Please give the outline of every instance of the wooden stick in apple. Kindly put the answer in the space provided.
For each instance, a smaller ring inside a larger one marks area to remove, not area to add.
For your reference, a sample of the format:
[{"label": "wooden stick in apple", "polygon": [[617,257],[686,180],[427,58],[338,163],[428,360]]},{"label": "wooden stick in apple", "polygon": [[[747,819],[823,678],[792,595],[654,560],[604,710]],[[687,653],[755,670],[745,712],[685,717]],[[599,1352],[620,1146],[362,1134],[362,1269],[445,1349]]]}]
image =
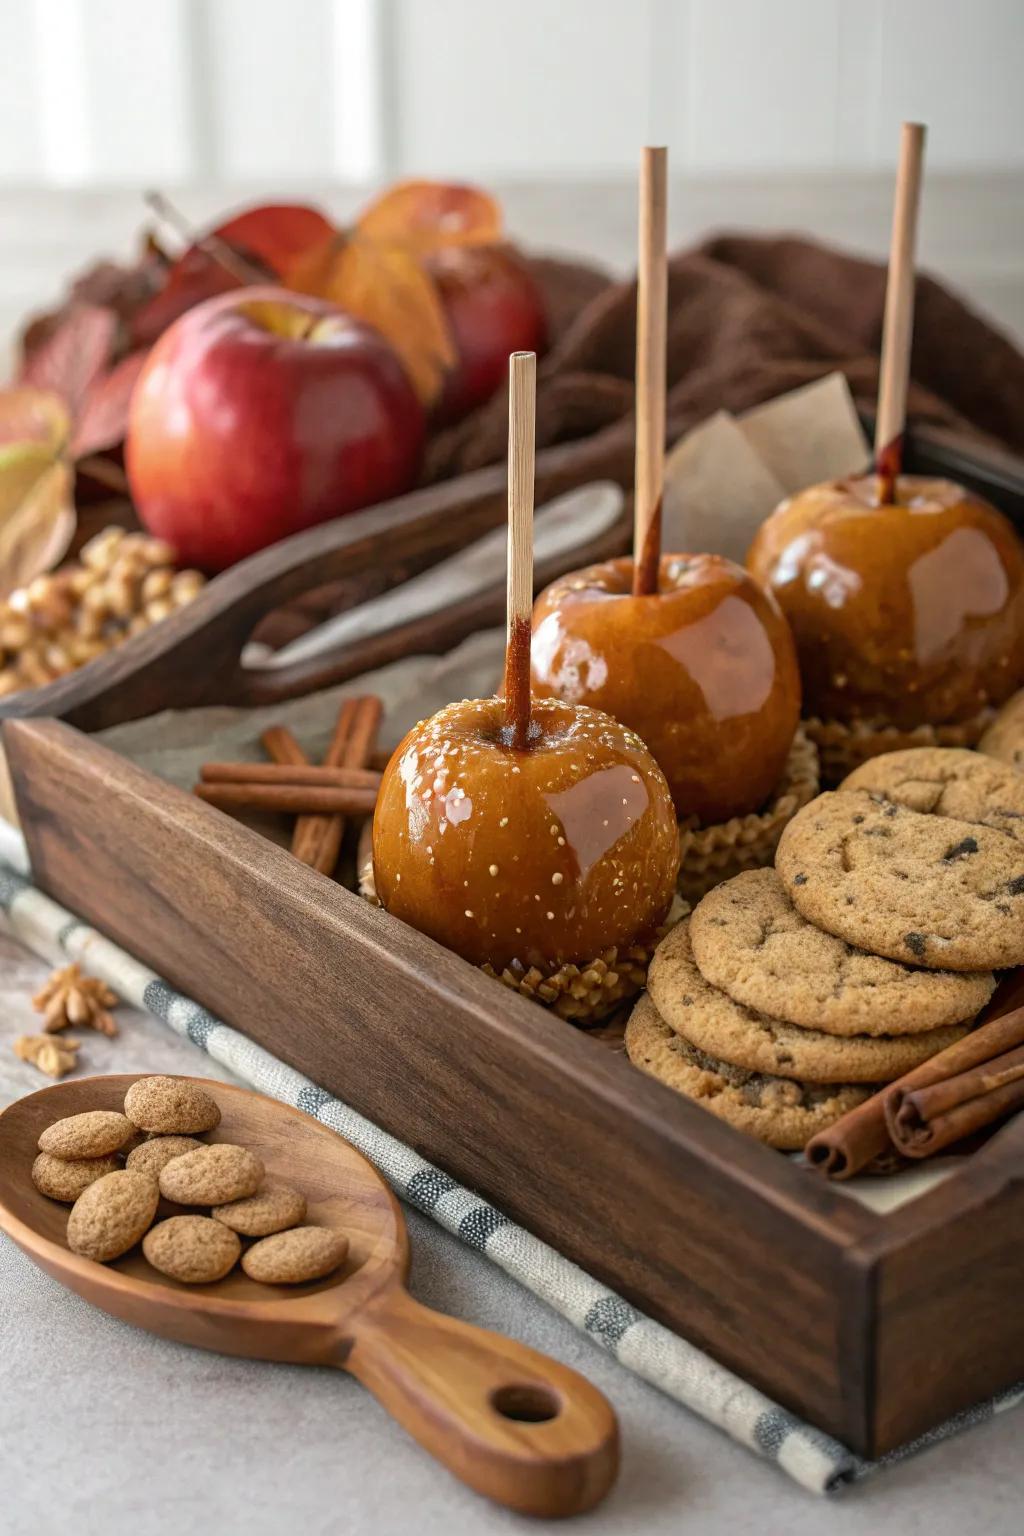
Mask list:
[{"label": "wooden stick in apple", "polygon": [[536,355],[532,352],[515,352],[509,358],[508,508],[507,599],[507,636],[504,680],[505,718],[504,735],[509,745],[524,749],[528,743],[531,710],[530,677],[531,620],[533,597],[533,529],[536,387]]},{"label": "wooden stick in apple", "polygon": [[883,328],[882,347],[875,439],[875,470],[878,477],[879,504],[895,502],[897,477],[901,469],[913,327],[916,236],[926,130],[923,124],[906,122],[902,125]]},{"label": "wooden stick in apple", "polygon": [[638,595],[657,593],[660,557],[666,404],[667,266],[666,245],[667,201],[667,149],[647,146],[642,152],[639,188],[639,227],[636,378],[636,423],[633,592]]}]

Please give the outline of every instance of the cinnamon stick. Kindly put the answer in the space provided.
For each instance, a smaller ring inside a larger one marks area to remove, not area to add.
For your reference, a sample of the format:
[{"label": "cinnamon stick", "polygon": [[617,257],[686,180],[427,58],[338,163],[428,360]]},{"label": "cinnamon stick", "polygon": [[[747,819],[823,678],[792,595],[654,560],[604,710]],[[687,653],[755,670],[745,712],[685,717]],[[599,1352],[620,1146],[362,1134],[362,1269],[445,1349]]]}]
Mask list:
[{"label": "cinnamon stick", "polygon": [[980,1026],[957,1042],[886,1087],[810,1140],[805,1148],[807,1162],[831,1179],[846,1179],[859,1172],[877,1156],[895,1146],[886,1121],[886,1105],[891,1096],[928,1088],[992,1063],[1002,1055],[1024,1045],[1024,1007],[1019,1007]]},{"label": "cinnamon stick", "polygon": [[233,784],[306,785],[325,788],[376,790],[380,786],[381,774],[367,769],[357,768],[335,768],[310,764],[274,763],[242,763],[210,762],[200,768],[200,781],[207,784]]},{"label": "cinnamon stick", "polygon": [[[291,848],[293,855],[321,872],[333,874],[334,862],[328,870],[323,867],[330,855],[331,844],[324,841],[330,820],[322,816],[304,816],[299,818],[294,827]],[[358,700],[349,698],[343,701],[338,714],[333,735],[324,759],[324,766],[341,766]],[[340,851],[340,834],[336,842]]]},{"label": "cinnamon stick", "polygon": [[[340,713],[334,736],[325,758],[325,767],[364,768],[373,753],[382,713],[382,702],[377,696],[368,695],[346,701]],[[310,850],[305,860],[322,873],[333,874],[340,851],[345,825],[343,816],[335,814],[316,826],[310,824],[301,835],[299,826],[293,838],[293,853],[299,847],[301,856]],[[361,812],[353,810],[349,814],[372,814],[373,804]]]},{"label": "cinnamon stick", "polygon": [[885,1097],[885,1114],[887,1130],[898,1151],[909,1158],[921,1158],[932,1154],[994,1123],[1024,1104],[1024,1046],[1008,1051],[982,1066],[972,1068],[931,1086],[908,1090],[897,1087]]},{"label": "cinnamon stick", "polygon": [[287,727],[276,725],[268,728],[263,732],[260,739],[264,749],[275,764],[309,765],[309,760],[291,731]]},{"label": "cinnamon stick", "polygon": [[247,809],[298,815],[325,814],[331,817],[349,815],[368,815],[373,812],[377,797],[377,788],[345,788],[285,783],[200,783],[195,786],[193,794],[205,802],[224,810]]}]

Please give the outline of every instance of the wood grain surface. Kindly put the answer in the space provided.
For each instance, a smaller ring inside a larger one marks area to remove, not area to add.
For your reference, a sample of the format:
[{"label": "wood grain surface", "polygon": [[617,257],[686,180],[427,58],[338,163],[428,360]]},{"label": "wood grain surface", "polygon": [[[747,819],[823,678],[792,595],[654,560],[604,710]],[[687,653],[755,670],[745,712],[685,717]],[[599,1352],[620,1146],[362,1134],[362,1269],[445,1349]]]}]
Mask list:
[{"label": "wood grain surface", "polygon": [[210,807],[164,784],[61,723],[7,722],[3,734],[38,882],[201,1002],[472,1187],[624,1295],[811,1420],[866,1448],[867,1294],[846,1262],[847,1251],[874,1232],[877,1218],[647,1077],[558,1018],[537,1008]]},{"label": "wood grain surface", "polygon": [[345,1232],[351,1243],[343,1267],[318,1282],[284,1287],[255,1282],[239,1268],[212,1285],[185,1285],[152,1269],[137,1246],[110,1265],[73,1254],[65,1242],[69,1207],[40,1195],[29,1178],[40,1132],[55,1120],[90,1109],[121,1109],[126,1091],[138,1079],[131,1074],[70,1080],[18,1100],[0,1115],[0,1224],[38,1265],[86,1300],[137,1326],[190,1345],[255,1358],[341,1367],[357,1377],[428,1451],[477,1492],[522,1513],[547,1517],[576,1514],[595,1506],[611,1488],[618,1470],[618,1426],[607,1399],[579,1374],[520,1343],[425,1308],[404,1289],[410,1255],[402,1211],[378,1171],[339,1135],[299,1110],[241,1088],[199,1079],[221,1107],[222,1120],[207,1141],[239,1143],[258,1153],[267,1168],[307,1194],[309,1222]]}]

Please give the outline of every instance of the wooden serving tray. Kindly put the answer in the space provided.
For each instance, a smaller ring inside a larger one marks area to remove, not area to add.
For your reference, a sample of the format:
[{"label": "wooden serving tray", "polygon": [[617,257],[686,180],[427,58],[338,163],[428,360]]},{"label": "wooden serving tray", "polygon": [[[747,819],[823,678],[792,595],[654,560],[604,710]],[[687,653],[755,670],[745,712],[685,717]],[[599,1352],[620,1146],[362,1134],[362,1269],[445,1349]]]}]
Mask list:
[{"label": "wooden serving tray", "polygon": [[[393,566],[421,567],[494,525],[502,514],[503,475],[489,471],[292,540],[211,583],[209,627],[188,625],[203,601],[73,678],[17,698],[0,713],[66,717],[7,719],[2,736],[37,883],[219,1015],[405,1141],[657,1318],[860,1454],[875,1457],[1024,1376],[1024,1313],[1018,1303],[1024,1256],[1024,1117],[1004,1128],[939,1187],[887,1216],[878,1215],[654,1081],[573,1027],[523,999],[252,832],[96,744],[71,723],[91,729],[161,707],[228,696],[209,676],[266,600],[296,592],[299,569],[318,580],[369,569],[385,529]],[[998,467],[961,454],[954,471],[1003,505],[1024,527],[1024,471],[1002,458]],[[542,497],[610,467],[594,438],[582,476],[566,469],[568,450],[553,450],[538,476]],[[917,463],[934,471],[953,463],[933,440]],[[119,666],[116,689],[93,670]],[[309,551],[329,545],[330,573]],[[282,562],[285,586],[265,574],[274,561]],[[256,566],[259,601],[247,595]],[[419,634],[394,653],[425,645]]]}]

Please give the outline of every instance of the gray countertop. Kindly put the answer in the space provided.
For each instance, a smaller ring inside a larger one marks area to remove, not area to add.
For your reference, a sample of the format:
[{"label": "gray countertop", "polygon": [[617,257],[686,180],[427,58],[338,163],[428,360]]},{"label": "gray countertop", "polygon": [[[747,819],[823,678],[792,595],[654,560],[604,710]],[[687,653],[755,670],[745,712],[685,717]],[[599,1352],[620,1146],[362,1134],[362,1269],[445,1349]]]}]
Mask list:
[{"label": "gray countertop", "polygon": [[[338,1372],[232,1359],[177,1346],[126,1326],[93,1309],[33,1267],[7,1239],[0,1237],[0,1524],[6,1536],[166,1536],[202,1530],[268,1536],[295,1529],[305,1536],[372,1530],[383,1535],[537,1530],[467,1492],[419,1450],[356,1383]],[[961,1536],[970,1525],[989,1536],[1019,1531],[1024,1481],[1020,1413],[1009,1413],[824,1502],[796,1488],[786,1478],[633,1376],[515,1282],[417,1212],[407,1212],[414,1253],[413,1291],[428,1304],[515,1336],[584,1372],[608,1395],[621,1419],[623,1447],[622,1477],[604,1506],[575,1527],[589,1532],[714,1533],[802,1536],[891,1533]],[[114,1042],[85,1035],[84,1071],[219,1071],[215,1063],[152,1019],[121,1009],[122,1033]],[[41,1086],[39,1074],[9,1053],[14,1035],[35,1029],[28,997],[47,969],[0,932],[0,1098],[5,1101]]]}]

